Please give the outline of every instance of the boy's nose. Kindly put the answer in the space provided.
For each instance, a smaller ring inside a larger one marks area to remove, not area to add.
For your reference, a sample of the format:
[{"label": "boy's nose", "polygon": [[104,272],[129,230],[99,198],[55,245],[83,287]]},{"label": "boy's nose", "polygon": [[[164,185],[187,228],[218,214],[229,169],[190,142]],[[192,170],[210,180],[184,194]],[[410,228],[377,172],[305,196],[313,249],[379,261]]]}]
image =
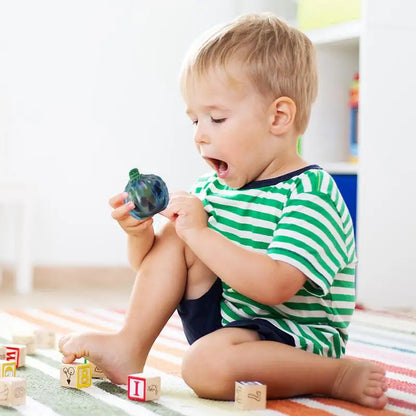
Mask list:
[{"label": "boy's nose", "polygon": [[195,132],[194,136],[194,140],[196,144],[207,143],[209,142],[209,140],[208,136],[204,130],[198,126]]}]

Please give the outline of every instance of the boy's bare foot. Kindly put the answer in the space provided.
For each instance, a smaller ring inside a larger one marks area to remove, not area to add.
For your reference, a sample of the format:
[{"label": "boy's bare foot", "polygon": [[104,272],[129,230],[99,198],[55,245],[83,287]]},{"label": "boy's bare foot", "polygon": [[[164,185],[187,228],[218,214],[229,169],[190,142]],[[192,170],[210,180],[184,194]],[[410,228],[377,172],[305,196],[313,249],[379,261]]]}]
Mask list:
[{"label": "boy's bare foot", "polygon": [[144,361],[139,358],[138,351],[134,351],[129,342],[119,333],[112,334],[104,333],[81,333],[79,334],[70,334],[61,338],[59,342],[59,348],[64,356],[62,362],[67,364],[71,363],[78,358],[86,358],[100,368],[111,381],[116,384],[127,384],[127,376],[130,374],[143,371]]},{"label": "boy's bare foot", "polygon": [[384,393],[387,389],[387,384],[385,376],[385,370],[381,367],[370,362],[348,359],[339,359],[340,367],[338,375],[333,387],[331,396],[335,398],[351,401],[362,405],[368,407],[376,409],[383,409],[387,402],[387,398]]}]

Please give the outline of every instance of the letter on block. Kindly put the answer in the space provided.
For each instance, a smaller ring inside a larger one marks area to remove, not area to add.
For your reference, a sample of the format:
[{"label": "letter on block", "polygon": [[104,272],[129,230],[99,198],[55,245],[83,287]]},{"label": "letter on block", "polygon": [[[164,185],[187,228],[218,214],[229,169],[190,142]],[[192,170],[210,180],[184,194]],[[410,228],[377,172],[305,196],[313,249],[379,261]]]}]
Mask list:
[{"label": "letter on block", "polygon": [[56,340],[55,332],[49,330],[43,329],[36,329],[34,333],[35,337],[35,341],[36,347],[41,348],[55,348]]},{"label": "letter on block", "polygon": [[27,355],[31,355],[35,354],[36,350],[35,343],[35,336],[32,334],[14,334],[12,338],[12,342],[16,344],[26,345],[26,351]]},{"label": "letter on block", "polygon": [[91,364],[92,368],[92,378],[98,378],[103,379],[107,378],[102,369],[94,364],[95,363],[89,362]]},{"label": "letter on block", "polygon": [[24,378],[16,377],[5,377],[0,379],[0,406],[15,406],[25,404],[26,398],[26,381]]},{"label": "letter on block", "polygon": [[73,363],[71,364],[62,364],[60,372],[60,380],[61,386],[65,387],[76,388],[85,388],[91,386],[92,378],[92,368],[91,364],[77,363]]},{"label": "letter on block", "polygon": [[132,400],[143,401],[147,401],[156,400],[160,397],[161,385],[161,378],[158,376],[147,376],[142,373],[136,373],[128,376],[128,398]]},{"label": "letter on block", "polygon": [[16,373],[16,363],[17,362],[13,361],[0,360],[0,377],[15,377]]},{"label": "letter on block", "polygon": [[92,367],[92,378],[98,378],[103,379],[107,378],[102,369],[94,364],[92,363],[90,363]]},{"label": "letter on block", "polygon": [[5,345],[6,349],[6,360],[9,361],[15,361],[16,363],[17,368],[24,366],[25,366],[26,355],[26,351],[27,351],[26,345],[16,344],[7,344]]},{"label": "letter on block", "polygon": [[238,408],[244,410],[266,409],[267,391],[267,386],[257,381],[237,381],[235,384],[235,403]]}]

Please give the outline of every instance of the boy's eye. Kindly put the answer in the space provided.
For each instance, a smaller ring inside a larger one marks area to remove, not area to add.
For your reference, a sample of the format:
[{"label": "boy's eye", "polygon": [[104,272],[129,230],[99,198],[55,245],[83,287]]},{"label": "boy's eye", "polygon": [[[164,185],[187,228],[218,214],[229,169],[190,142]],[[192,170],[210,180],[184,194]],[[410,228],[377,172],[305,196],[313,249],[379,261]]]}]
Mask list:
[{"label": "boy's eye", "polygon": [[211,116],[211,120],[213,123],[217,123],[218,124],[223,122],[227,119],[223,118],[220,118],[216,119],[212,117]]}]

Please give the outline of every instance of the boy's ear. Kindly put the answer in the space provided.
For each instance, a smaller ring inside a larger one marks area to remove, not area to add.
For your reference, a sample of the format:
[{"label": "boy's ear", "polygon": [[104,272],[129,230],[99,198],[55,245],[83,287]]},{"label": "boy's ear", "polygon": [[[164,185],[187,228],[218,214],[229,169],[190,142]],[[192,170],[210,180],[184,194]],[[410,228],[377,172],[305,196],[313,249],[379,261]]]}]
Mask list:
[{"label": "boy's ear", "polygon": [[287,132],[293,125],[295,119],[296,111],[296,105],[294,101],[290,98],[284,96],[277,99],[271,104],[269,109],[270,119],[270,132],[276,135],[280,135]]}]

